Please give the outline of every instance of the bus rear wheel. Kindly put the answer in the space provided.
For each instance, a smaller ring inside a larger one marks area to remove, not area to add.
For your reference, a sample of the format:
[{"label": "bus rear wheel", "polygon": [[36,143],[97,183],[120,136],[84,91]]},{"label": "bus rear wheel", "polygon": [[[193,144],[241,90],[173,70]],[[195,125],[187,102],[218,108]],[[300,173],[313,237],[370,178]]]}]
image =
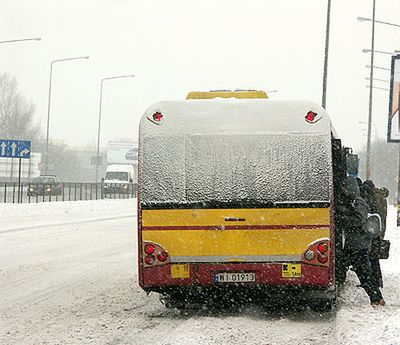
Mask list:
[{"label": "bus rear wheel", "polygon": [[310,302],[310,308],[316,312],[327,312],[331,311],[336,308],[337,303],[337,299],[335,298],[331,298],[333,299],[322,299],[314,300]]}]

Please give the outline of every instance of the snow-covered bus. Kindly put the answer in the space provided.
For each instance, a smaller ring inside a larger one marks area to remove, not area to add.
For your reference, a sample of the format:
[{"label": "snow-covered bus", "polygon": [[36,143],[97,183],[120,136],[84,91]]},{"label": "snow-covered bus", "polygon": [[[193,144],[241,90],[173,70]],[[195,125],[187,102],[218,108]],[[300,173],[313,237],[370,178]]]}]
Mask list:
[{"label": "snow-covered bus", "polygon": [[275,288],[308,298],[320,305],[330,306],[335,300],[337,292],[335,281],[335,255],[339,259],[341,248],[341,235],[336,233],[333,215],[334,185],[346,176],[341,144],[335,133],[328,115],[319,105],[306,101],[282,101],[266,99],[195,99],[159,102],[147,109],[140,122],[139,139],[138,214],[139,284],[147,292],[160,292],[171,305],[176,305],[199,293],[207,294],[225,289],[266,290]]}]

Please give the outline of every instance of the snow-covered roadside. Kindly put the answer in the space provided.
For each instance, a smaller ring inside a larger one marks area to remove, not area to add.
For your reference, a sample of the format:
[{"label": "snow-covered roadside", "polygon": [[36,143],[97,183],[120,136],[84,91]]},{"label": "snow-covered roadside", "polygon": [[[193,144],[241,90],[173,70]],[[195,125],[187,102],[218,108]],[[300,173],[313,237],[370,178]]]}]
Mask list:
[{"label": "snow-covered roadside", "polygon": [[88,221],[128,216],[135,216],[137,199],[103,199],[105,200],[81,201],[49,202],[45,203],[17,204],[0,204],[0,233],[22,228],[42,226],[51,224],[56,225],[66,224],[70,222]]}]

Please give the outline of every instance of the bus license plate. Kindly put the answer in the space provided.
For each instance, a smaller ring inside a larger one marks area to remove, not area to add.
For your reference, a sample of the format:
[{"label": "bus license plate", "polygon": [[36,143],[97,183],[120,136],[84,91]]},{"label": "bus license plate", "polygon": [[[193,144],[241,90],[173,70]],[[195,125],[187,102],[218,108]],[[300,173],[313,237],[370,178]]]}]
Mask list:
[{"label": "bus license plate", "polygon": [[226,272],[222,272],[220,273],[216,273],[215,276],[215,282],[218,283],[238,283],[236,282],[242,283],[255,282],[256,280],[256,276],[255,272],[238,272],[230,273]]}]

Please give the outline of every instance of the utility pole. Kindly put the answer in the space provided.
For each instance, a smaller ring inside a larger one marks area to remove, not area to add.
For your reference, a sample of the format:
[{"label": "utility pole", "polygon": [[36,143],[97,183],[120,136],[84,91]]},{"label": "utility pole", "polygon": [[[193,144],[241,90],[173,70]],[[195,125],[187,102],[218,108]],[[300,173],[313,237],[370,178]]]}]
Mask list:
[{"label": "utility pole", "polygon": [[371,168],[370,164],[371,156],[371,137],[372,119],[373,97],[373,87],[374,63],[375,41],[375,24],[376,4],[376,0],[373,0],[373,6],[372,25],[371,48],[370,76],[369,91],[369,105],[368,122],[367,145],[366,169],[366,180],[370,179],[371,175]]},{"label": "utility pole", "polygon": [[323,108],[326,109],[327,83],[328,71],[328,62],[329,50],[330,22],[331,4],[331,0],[328,0],[327,9],[327,16],[326,29],[325,50],[324,65],[323,84],[322,105]]}]

